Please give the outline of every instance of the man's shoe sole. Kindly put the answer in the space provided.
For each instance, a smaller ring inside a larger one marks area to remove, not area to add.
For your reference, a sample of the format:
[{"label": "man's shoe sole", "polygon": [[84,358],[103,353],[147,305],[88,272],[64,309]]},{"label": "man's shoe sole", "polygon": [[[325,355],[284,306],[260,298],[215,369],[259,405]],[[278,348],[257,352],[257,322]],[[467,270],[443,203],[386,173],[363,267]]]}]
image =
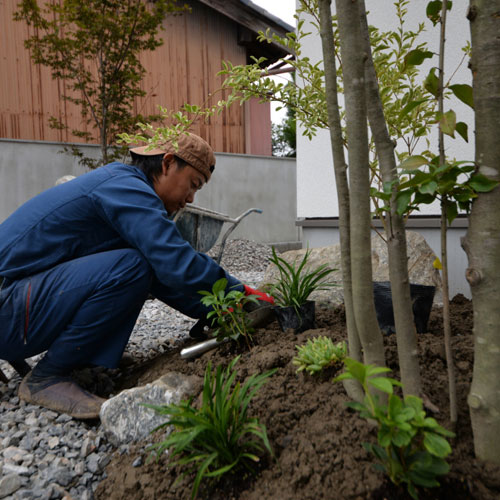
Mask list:
[{"label": "man's shoe sole", "polygon": [[84,390],[74,382],[70,381],[64,381],[58,382],[32,394],[28,386],[27,381],[31,372],[22,380],[18,392],[19,397],[26,402],[32,404],[44,407],[58,412],[67,414],[78,419],[95,419],[99,417],[100,408],[105,400]]}]

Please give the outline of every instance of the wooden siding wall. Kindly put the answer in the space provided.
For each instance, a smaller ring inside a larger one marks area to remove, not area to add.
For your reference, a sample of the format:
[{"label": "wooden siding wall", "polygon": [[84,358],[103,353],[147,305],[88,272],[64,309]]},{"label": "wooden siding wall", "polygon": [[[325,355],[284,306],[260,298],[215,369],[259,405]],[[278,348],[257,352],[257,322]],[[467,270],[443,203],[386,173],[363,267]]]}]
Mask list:
[{"label": "wooden siding wall", "polygon": [[[220,88],[223,78],[217,76],[222,60],[229,60],[235,64],[245,64],[247,55],[245,48],[237,44],[237,24],[201,3],[191,1],[192,13],[179,16],[167,16],[163,24],[164,44],[153,52],[147,52],[142,55],[142,62],[147,71],[141,87],[147,92],[146,97],[136,100],[134,111],[145,115],[157,113],[159,104],[175,111],[185,102],[203,105],[211,93],[216,93],[214,99],[221,99],[221,94],[215,92]],[[2,65],[2,75],[0,79],[0,138],[71,142],[82,142],[66,130],[54,130],[49,127],[49,116],[56,116],[71,128],[81,129],[80,110],[62,98],[67,90],[63,82],[51,78],[49,69],[33,64],[22,42],[32,33],[24,23],[13,21],[13,14],[18,0],[0,0],[0,58]],[[236,105],[208,123],[197,124],[193,131],[204,136],[218,152],[270,154],[270,140],[253,146],[248,141],[248,133],[245,129],[245,107]],[[270,121],[269,107],[263,106],[261,110],[252,110],[252,120]]]}]

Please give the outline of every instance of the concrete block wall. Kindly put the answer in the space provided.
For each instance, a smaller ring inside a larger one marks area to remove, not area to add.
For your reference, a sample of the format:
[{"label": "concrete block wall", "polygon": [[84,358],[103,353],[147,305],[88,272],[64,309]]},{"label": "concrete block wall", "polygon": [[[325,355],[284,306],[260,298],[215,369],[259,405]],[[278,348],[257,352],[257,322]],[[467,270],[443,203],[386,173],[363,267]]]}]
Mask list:
[{"label": "concrete block wall", "polygon": [[[301,230],[295,225],[296,213],[296,168],[295,159],[220,153],[216,153],[217,160],[215,174],[209,183],[198,194],[194,204],[225,214],[234,219],[250,208],[255,207],[263,210],[263,214],[249,214],[231,234],[231,238],[243,238],[265,243],[280,243],[296,245],[300,242]],[[58,178],[68,174],[77,176],[85,174],[86,169],[78,165],[77,158],[60,152],[65,145],[58,143],[0,139],[0,223],[4,220],[20,205],[40,192],[53,186]],[[87,156],[97,157],[99,153],[97,146],[88,145],[82,148]],[[221,231],[221,236],[229,226],[226,224]]]}]

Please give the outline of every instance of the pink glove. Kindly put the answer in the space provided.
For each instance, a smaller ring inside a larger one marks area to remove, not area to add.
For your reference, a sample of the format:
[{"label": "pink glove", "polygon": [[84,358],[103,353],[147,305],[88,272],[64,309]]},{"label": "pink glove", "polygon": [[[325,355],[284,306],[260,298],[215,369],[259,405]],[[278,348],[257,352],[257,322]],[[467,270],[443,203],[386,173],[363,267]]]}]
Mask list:
[{"label": "pink glove", "polygon": [[271,296],[265,293],[258,290],[252,288],[246,285],[242,285],[244,286],[245,294],[246,296],[251,295],[256,295],[258,298],[258,300],[267,302],[271,304],[274,304],[274,298]]}]

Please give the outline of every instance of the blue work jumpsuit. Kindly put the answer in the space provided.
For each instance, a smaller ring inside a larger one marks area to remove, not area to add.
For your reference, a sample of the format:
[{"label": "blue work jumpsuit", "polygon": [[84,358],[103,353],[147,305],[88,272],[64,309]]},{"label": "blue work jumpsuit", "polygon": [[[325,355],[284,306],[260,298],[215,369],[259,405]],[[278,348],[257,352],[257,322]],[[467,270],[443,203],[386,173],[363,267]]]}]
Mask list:
[{"label": "blue work jumpsuit", "polygon": [[112,163],[85,174],[71,181],[51,188],[25,203],[0,225],[0,359],[16,361],[47,351],[43,361],[54,372],[67,373],[74,368],[88,364],[115,367],[120,359],[144,302],[150,294],[190,317],[203,318],[208,311],[200,302],[199,290],[210,290],[215,281],[225,276],[229,286],[243,291],[243,284],[226,272],[211,258],[194,250],[181,236],[144,173],[136,167],[119,163]]}]

